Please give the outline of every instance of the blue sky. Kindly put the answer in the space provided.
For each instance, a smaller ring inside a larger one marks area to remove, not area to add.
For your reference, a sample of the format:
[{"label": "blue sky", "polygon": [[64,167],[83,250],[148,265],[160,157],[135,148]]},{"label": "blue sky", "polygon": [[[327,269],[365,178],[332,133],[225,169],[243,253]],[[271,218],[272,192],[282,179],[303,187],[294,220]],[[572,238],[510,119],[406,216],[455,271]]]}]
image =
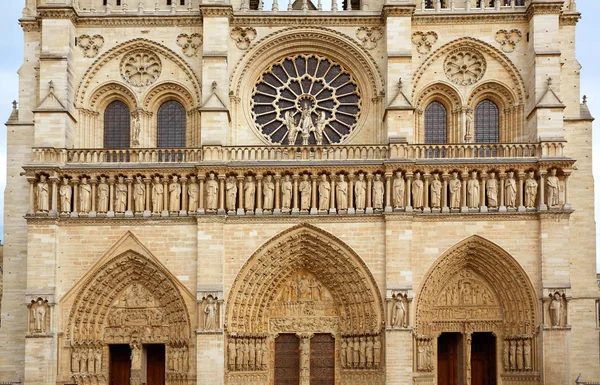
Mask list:
[{"label": "blue sky", "polygon": [[[25,1],[8,1],[4,0],[2,6],[2,11],[0,15],[0,52],[2,52],[2,58],[0,62],[0,121],[7,121],[12,108],[11,102],[18,98],[18,77],[17,72],[23,60],[23,33],[18,23]],[[594,116],[600,117],[600,64],[600,47],[598,43],[598,39],[600,16],[600,1],[586,0],[577,1],[578,10],[583,14],[583,19],[578,23],[577,40],[577,57],[583,67],[581,75],[582,93],[588,96],[588,104],[591,111]],[[594,129],[594,173],[596,184],[596,202],[600,201],[600,187],[598,183],[600,179],[600,134]],[[4,191],[6,183],[6,129],[0,129],[0,190]],[[3,224],[3,194],[0,194],[0,209],[2,213],[0,220]],[[600,217],[600,211],[597,203],[596,212],[596,222]]]}]

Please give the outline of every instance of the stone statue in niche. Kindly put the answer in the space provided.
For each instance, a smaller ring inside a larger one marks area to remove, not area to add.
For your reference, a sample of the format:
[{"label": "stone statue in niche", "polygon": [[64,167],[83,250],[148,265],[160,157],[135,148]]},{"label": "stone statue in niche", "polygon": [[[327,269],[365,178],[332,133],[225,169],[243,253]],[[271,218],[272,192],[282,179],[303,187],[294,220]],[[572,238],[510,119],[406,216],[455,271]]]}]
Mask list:
[{"label": "stone statue in niche", "polygon": [[218,198],[219,186],[214,173],[210,173],[208,179],[206,183],[207,203],[207,210],[212,211],[216,211],[218,207]]},{"label": "stone statue in niche", "polygon": [[450,209],[460,209],[461,187],[461,182],[458,178],[458,173],[453,171],[451,178],[449,182],[450,200]]},{"label": "stone statue in niche", "polygon": [[244,187],[244,203],[246,211],[253,212],[255,208],[255,198],[256,184],[252,175],[248,175],[245,182]]},{"label": "stone statue in niche", "polygon": [[327,174],[322,174],[318,189],[319,193],[319,211],[328,211],[329,207],[331,192],[331,185],[327,178]]},{"label": "stone statue in niche", "polygon": [[343,337],[340,350],[340,363],[342,368],[347,368],[347,350],[348,346],[347,339]]},{"label": "stone statue in niche", "polygon": [[131,363],[131,369],[133,370],[137,370],[141,369],[141,351],[139,345],[140,344],[134,343],[132,344],[131,345],[131,357],[130,355]]},{"label": "stone statue in niche", "polygon": [[399,209],[404,207],[405,183],[401,171],[397,171],[396,176],[393,182],[393,186],[394,196],[393,200],[394,202],[394,209]]},{"label": "stone statue in niche", "polygon": [[291,112],[287,111],[284,116],[285,118],[284,125],[286,126],[287,130],[288,140],[288,144],[291,146],[295,145],[298,133],[298,132],[302,130],[300,128],[296,126],[295,119]]},{"label": "stone statue in niche", "polygon": [[300,182],[299,189],[301,196],[301,211],[306,212],[310,210],[310,206],[312,189],[311,183],[309,180],[309,174],[303,174],[302,181]]},{"label": "stone statue in niche", "polygon": [[61,204],[61,213],[71,213],[72,195],[72,189],[69,183],[69,179],[65,177],[62,181],[62,184],[59,191],[60,198]]},{"label": "stone statue in niche", "polygon": [[94,366],[95,360],[95,354],[94,350],[90,347],[88,350],[88,354],[87,371],[88,373],[92,373],[92,375],[95,371],[95,364]]},{"label": "stone statue in niche", "polygon": [[517,369],[520,371],[524,370],[523,353],[523,343],[521,340],[517,340],[516,356],[517,364]]},{"label": "stone statue in niche", "polygon": [[79,373],[80,371],[80,355],[78,349],[74,348],[72,348],[71,359],[71,372],[74,373]]},{"label": "stone statue in niche", "polygon": [[107,213],[109,206],[109,193],[110,191],[109,186],[106,182],[106,177],[101,175],[100,180],[98,187],[98,212],[103,213]]},{"label": "stone statue in niche", "polygon": [[263,209],[268,211],[272,211],[274,207],[274,203],[275,185],[272,175],[268,174],[263,183]]},{"label": "stone statue in niche", "polygon": [[504,342],[503,353],[503,361],[504,371],[506,372],[510,370],[510,360],[509,356],[510,354],[509,341],[505,340]]},{"label": "stone statue in niche", "polygon": [[374,365],[377,369],[380,365],[381,359],[381,345],[380,336],[378,335],[377,334],[374,338],[373,355],[373,359]]},{"label": "stone statue in niche", "polygon": [[38,212],[43,213],[47,213],[49,210],[49,186],[46,180],[46,176],[42,174],[39,176],[39,180],[37,184],[37,200]]},{"label": "stone statue in niche", "polygon": [[304,103],[302,107],[300,120],[300,124],[301,134],[303,145],[308,145],[308,141],[310,136],[310,133],[315,131],[315,127],[312,120],[312,111],[308,107],[307,103]]},{"label": "stone statue in niche", "polygon": [[439,179],[439,174],[434,172],[433,176],[433,180],[432,180],[430,189],[431,191],[431,207],[439,209],[441,207],[442,185],[441,181]]},{"label": "stone statue in niche", "polygon": [[559,188],[560,186],[559,179],[556,175],[558,171],[555,169],[550,170],[550,174],[547,178],[547,191],[548,207],[555,208],[559,206]]},{"label": "stone statue in niche", "polygon": [[95,361],[94,367],[95,373],[101,373],[102,371],[102,350],[103,349],[99,348],[94,351],[94,363]]},{"label": "stone statue in niche", "polygon": [[479,182],[477,178],[477,172],[473,171],[471,175],[471,179],[467,183],[467,187],[468,197],[467,204],[469,208],[474,209],[479,208],[480,200],[480,186]]},{"label": "stone statue in niche", "polygon": [[417,208],[418,209],[423,208],[423,182],[421,179],[421,175],[418,171],[414,176],[414,179],[412,183],[413,208]]},{"label": "stone statue in niche", "polygon": [[562,322],[563,312],[563,298],[559,292],[554,292],[556,293],[550,295],[549,312],[551,324],[552,327],[559,327],[563,326]]},{"label": "stone statue in niche", "polygon": [[124,181],[124,177],[119,175],[117,182],[115,186],[115,212],[122,213],[126,211],[127,193],[127,187]]},{"label": "stone statue in niche", "polygon": [[226,186],[225,184],[226,192],[226,207],[228,211],[232,212],[236,210],[236,204],[237,190],[238,190],[235,176],[229,176],[226,181]]},{"label": "stone statue in niche", "polygon": [[152,190],[152,212],[155,214],[160,214],[163,210],[163,200],[164,188],[158,175],[154,177],[154,184]]},{"label": "stone statue in niche", "polygon": [[516,206],[517,188],[516,181],[514,178],[514,172],[510,171],[507,174],[507,178],[505,181],[505,201],[506,207],[511,208],[515,208]]},{"label": "stone statue in niche", "polygon": [[87,177],[82,177],[81,182],[79,188],[80,208],[80,212],[84,213],[88,213],[90,211],[91,199],[91,186],[88,182]]},{"label": "stone statue in niche", "polygon": [[527,180],[525,182],[525,204],[526,208],[531,209],[535,208],[536,201],[538,188],[538,184],[535,178],[535,175],[533,171],[529,171]]},{"label": "stone statue in niche", "polygon": [[390,325],[394,328],[403,328],[407,327],[407,313],[405,304],[402,296],[396,296],[393,298],[391,320]]},{"label": "stone statue in niche", "polygon": [[357,181],[355,182],[354,191],[355,189],[356,210],[364,211],[366,202],[366,182],[364,179],[364,173],[359,173]]},{"label": "stone statue in niche", "polygon": [[217,314],[217,303],[215,299],[210,295],[205,301],[203,310],[204,316],[204,330],[213,330],[217,328],[216,320]]},{"label": "stone statue in niche", "polygon": [[384,206],[384,194],[385,188],[384,184],[381,179],[381,174],[375,174],[372,188],[373,200],[373,208],[377,210],[383,210]]},{"label": "stone statue in niche", "polygon": [[169,185],[169,211],[173,213],[179,212],[181,208],[181,186],[178,181],[178,176],[174,174],[172,181]]},{"label": "stone statue in niche", "polygon": [[144,212],[145,208],[146,188],[141,176],[138,175],[136,178],[136,182],[134,186],[134,200],[135,212],[139,213]]},{"label": "stone statue in niche", "polygon": [[291,208],[292,200],[293,185],[289,174],[285,174],[283,178],[281,185],[282,202],[281,205],[283,212],[289,212]]},{"label": "stone statue in niche", "polygon": [[48,319],[49,307],[48,302],[43,300],[42,298],[38,298],[37,300],[33,301],[30,306],[30,317],[31,321],[30,332],[38,334],[45,334],[49,332],[48,328],[49,326],[49,317]]},{"label": "stone statue in niche", "polygon": [[198,208],[199,192],[199,187],[197,183],[196,184],[197,178],[194,174],[190,177],[190,181],[187,186],[188,198],[188,212],[196,212]]},{"label": "stone statue in niche", "polygon": [[344,174],[340,174],[339,179],[336,185],[336,192],[337,206],[338,210],[344,211],[348,209],[348,182],[346,182]]},{"label": "stone statue in niche", "polygon": [[494,171],[489,174],[489,178],[486,182],[486,187],[487,203],[488,207],[493,208],[498,207],[498,182]]},{"label": "stone statue in niche", "polygon": [[137,146],[141,145],[140,144],[141,125],[140,114],[141,113],[137,113],[135,118],[133,121],[133,132],[132,145]]},{"label": "stone statue in niche", "polygon": [[324,111],[321,111],[321,112],[318,116],[315,126],[315,130],[314,131],[316,143],[318,145],[322,145],[323,143],[323,134],[326,122],[326,115]]},{"label": "stone statue in niche", "polygon": [[359,344],[360,350],[360,360],[359,364],[361,368],[365,368],[367,367],[366,354],[366,340],[364,336],[363,336],[359,338],[360,346]]},{"label": "stone statue in niche", "polygon": [[234,371],[236,368],[236,363],[237,351],[235,341],[234,339],[230,337],[228,343],[228,364],[229,370]]},{"label": "stone statue in niche", "polygon": [[524,369],[528,371],[532,369],[531,356],[531,340],[529,339],[525,339],[524,344],[523,350],[524,360]]}]

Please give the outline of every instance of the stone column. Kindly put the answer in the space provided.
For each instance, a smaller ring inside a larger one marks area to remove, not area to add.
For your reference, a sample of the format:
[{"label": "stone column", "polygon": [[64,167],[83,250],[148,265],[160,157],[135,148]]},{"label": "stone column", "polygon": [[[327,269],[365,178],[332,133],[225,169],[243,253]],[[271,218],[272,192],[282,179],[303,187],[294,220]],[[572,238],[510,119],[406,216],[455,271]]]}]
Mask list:
[{"label": "stone column", "polygon": [[168,180],[168,176],[163,178],[163,212],[162,210],[161,216],[165,217],[169,216],[169,206],[168,208],[169,202],[169,190],[168,186],[169,186]]},{"label": "stone column", "polygon": [[505,181],[506,175],[505,173],[501,173],[499,174],[500,186],[500,193],[499,208],[499,212],[507,212],[507,208],[506,208],[504,200],[505,192]]},{"label": "stone column", "polygon": [[34,177],[27,177],[27,179],[29,183],[29,208],[27,212],[27,215],[35,215],[35,184],[36,178]]},{"label": "stone column", "polygon": [[72,179],[73,187],[72,200],[73,204],[73,208],[71,214],[71,218],[75,218],[79,217],[79,181],[76,176]]},{"label": "stone column", "polygon": [[423,175],[424,183],[424,188],[423,195],[424,193],[423,200],[423,213],[429,213],[431,212],[431,208],[429,206],[429,192],[431,174],[427,173]]},{"label": "stone column", "polygon": [[237,176],[238,186],[238,202],[237,215],[243,215],[245,214],[244,203],[244,177],[243,175],[239,175]]},{"label": "stone column", "polygon": [[443,213],[449,213],[450,211],[448,205],[448,186],[449,174],[445,173],[442,176],[442,184],[443,182],[442,189],[441,204]]},{"label": "stone column", "polygon": [[199,214],[203,214],[205,213],[204,204],[204,195],[205,191],[204,188],[204,184],[206,176],[204,175],[198,175],[199,185],[199,195],[198,208],[198,212]]},{"label": "stone column", "polygon": [[406,181],[405,192],[405,212],[411,212],[413,211],[412,204],[412,181],[413,173],[411,172],[406,172],[405,177]]},{"label": "stone column", "polygon": [[225,175],[220,173],[217,177],[219,182],[219,200],[217,214],[221,215],[225,215],[226,214],[225,205]]},{"label": "stone column", "polygon": [[256,204],[255,215],[262,215],[263,213],[263,193],[262,189],[263,185],[262,179],[263,181],[263,175],[258,174],[257,176],[256,174],[256,186],[257,184],[256,193]]},{"label": "stone column", "polygon": [[276,173],[274,177],[275,181],[274,207],[273,214],[277,215],[281,213],[281,207],[280,198],[281,192],[280,185],[281,175]]},{"label": "stone column", "polygon": [[365,214],[372,214],[373,212],[372,197],[372,188],[373,174],[369,173],[366,175],[367,177],[366,201]]},{"label": "stone column", "polygon": [[488,208],[487,208],[485,199],[486,195],[486,187],[487,175],[486,171],[481,173],[480,184],[480,212],[488,212]]},{"label": "stone column", "polygon": [[336,200],[335,202],[336,197],[335,188],[336,179],[336,175],[337,174],[333,173],[330,176],[330,188],[331,186],[330,195],[330,207],[329,214],[337,214],[336,205]]},{"label": "stone column", "polygon": [[49,178],[51,183],[52,187],[51,206],[50,207],[49,216],[53,217],[58,216],[58,209],[57,205],[58,197],[58,188],[59,188],[58,184],[59,178],[55,176],[52,176]]},{"label": "stone column", "polygon": [[299,209],[299,204],[298,197],[299,199],[298,189],[298,185],[299,175],[295,173],[292,177],[293,181],[293,195],[292,210],[292,214],[298,215],[300,210]]},{"label": "stone column", "polygon": [[350,214],[355,214],[354,201],[354,174],[348,174],[349,183],[348,196],[348,208],[347,213]]},{"label": "stone column", "polygon": [[545,203],[545,179],[547,172],[546,170],[540,170],[538,174],[540,178],[539,183],[539,203],[538,210],[541,211],[547,211],[548,209],[547,205]]},{"label": "stone column", "polygon": [[187,182],[187,176],[186,178],[185,176],[181,178],[181,197],[182,203],[180,213],[179,211],[179,216],[187,216],[188,203]]},{"label": "stone column", "polygon": [[472,375],[471,376],[472,368],[471,362],[472,360],[472,332],[466,332],[463,337],[465,342],[464,347],[464,361],[465,385],[471,385],[471,381]]},{"label": "stone column", "polygon": [[568,181],[570,174],[570,172],[564,172],[564,201],[563,210],[571,210],[571,205],[569,201],[568,188]]},{"label": "stone column", "polygon": [[133,217],[132,202],[132,184],[133,180],[130,178],[126,178],[127,190],[127,196],[126,209],[125,216],[128,217]]},{"label": "stone column", "polygon": [[525,212],[526,210],[524,203],[524,183],[526,174],[523,172],[519,172],[518,176],[517,195],[517,200],[518,212]]},{"label": "stone column", "polygon": [[461,188],[461,212],[468,212],[467,201],[467,189],[468,173],[462,173],[461,176],[462,181]]},{"label": "stone column", "polygon": [[386,172],[385,175],[385,207],[384,212],[389,213],[393,212],[393,209],[391,203],[391,183],[392,173],[390,172]]},{"label": "stone column", "polygon": [[316,182],[317,178],[317,175],[311,175],[312,184],[311,199],[311,207],[310,214],[316,214],[318,213],[317,200],[317,186]]},{"label": "stone column", "polygon": [[300,385],[310,385],[310,340],[313,334],[296,334],[300,339]]},{"label": "stone column", "polygon": [[97,190],[97,179],[95,178],[90,178],[89,184],[90,182],[91,186],[91,210],[89,213],[89,217],[96,217],[96,210]]},{"label": "stone column", "polygon": [[[107,214],[107,217],[114,217],[115,213],[114,212],[114,190],[115,180],[112,176],[108,179],[109,189],[109,206]],[[146,207],[149,207],[148,203]]]},{"label": "stone column", "polygon": [[144,217],[150,217],[151,215],[151,192],[152,194],[151,187],[151,178],[146,178],[144,179],[145,187],[145,195],[146,193],[145,200],[145,210],[143,214]]}]

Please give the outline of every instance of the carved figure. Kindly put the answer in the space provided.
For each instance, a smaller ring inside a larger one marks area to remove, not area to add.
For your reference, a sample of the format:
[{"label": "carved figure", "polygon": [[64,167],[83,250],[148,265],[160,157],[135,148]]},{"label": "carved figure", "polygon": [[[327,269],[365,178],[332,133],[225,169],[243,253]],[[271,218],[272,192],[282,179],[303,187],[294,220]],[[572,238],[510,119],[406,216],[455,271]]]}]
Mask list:
[{"label": "carved figure", "polygon": [[381,344],[380,337],[378,334],[374,339],[374,345],[373,349],[374,355],[373,361],[374,359],[374,367],[378,368],[380,366],[381,356]]},{"label": "carved figure", "polygon": [[133,370],[137,369],[141,369],[141,354],[140,347],[136,344],[132,344],[131,349],[131,369]]},{"label": "carved figure", "polygon": [[42,298],[38,298],[36,302],[31,306],[31,311],[32,317],[34,324],[34,331],[38,333],[46,333],[46,304]]},{"label": "carved figure", "polygon": [[191,212],[196,212],[198,208],[199,191],[199,187],[197,183],[196,182],[196,176],[191,176],[190,178],[190,182],[187,187],[188,193],[188,211]]},{"label": "carved figure", "polygon": [[267,348],[266,341],[264,341],[262,342],[261,351],[261,359],[262,365],[261,370],[267,363]]},{"label": "carved figure", "polygon": [[559,207],[559,180],[557,176],[556,177],[557,170],[553,168],[550,172],[550,176],[547,177],[547,191],[548,207]]},{"label": "carved figure", "polygon": [[340,361],[342,369],[347,367],[347,346],[348,348],[347,340],[344,338],[342,341],[340,352]]},{"label": "carved figure", "polygon": [[217,310],[217,305],[215,300],[209,297],[206,302],[204,309],[204,330],[211,330],[215,329],[215,322]]},{"label": "carved figure", "polygon": [[440,208],[441,206],[442,183],[439,179],[439,174],[434,172],[433,176],[433,180],[431,184],[431,207],[434,208]]},{"label": "carved figure", "polygon": [[330,183],[327,179],[327,174],[322,174],[318,189],[319,193],[319,211],[326,211],[329,209],[329,205],[331,192],[331,187]]},{"label": "carved figure", "polygon": [[427,369],[427,348],[426,350],[425,342],[420,340],[419,342],[418,340],[418,352],[417,369],[420,371],[426,371]]},{"label": "carved figure", "polygon": [[138,113],[137,112],[136,117],[133,121],[133,138],[132,143],[135,147],[136,146],[140,145],[140,141],[141,125],[140,114]]},{"label": "carved figure", "polygon": [[119,213],[123,213],[126,209],[127,193],[127,187],[124,181],[124,177],[119,175],[117,182],[115,186],[115,212]]},{"label": "carved figure", "polygon": [[392,327],[400,327],[404,328],[407,324],[406,319],[406,308],[404,302],[401,298],[396,297],[393,302],[391,324]]},{"label": "carved figure", "polygon": [[172,181],[169,185],[169,208],[170,212],[178,212],[181,208],[181,186],[178,181],[178,176],[174,175]]},{"label": "carved figure", "polygon": [[415,173],[414,178],[415,178],[412,183],[412,187],[413,207],[416,208],[423,208],[423,181],[421,180],[421,176],[419,172]]},{"label": "carved figure", "polygon": [[512,371],[516,370],[516,341],[510,341],[510,358],[509,356],[510,364],[510,370]]},{"label": "carved figure", "polygon": [[80,356],[79,352],[76,348],[72,348],[71,359],[71,371],[74,373],[79,373],[80,371]]},{"label": "carved figure", "polygon": [[88,355],[87,348],[86,350],[85,348],[80,351],[80,364],[79,366],[80,372],[85,373],[87,369],[87,365]]},{"label": "carved figure", "polygon": [[161,213],[163,210],[163,200],[164,188],[159,176],[154,176],[154,184],[152,190],[152,204],[153,208],[152,213]]},{"label": "carved figure", "polygon": [[310,133],[315,131],[315,127],[312,120],[312,111],[308,107],[307,103],[304,103],[302,107],[301,114],[300,123],[301,133],[304,145],[308,144],[308,141]]},{"label": "carved figure", "polygon": [[396,177],[393,182],[394,200],[394,208],[397,209],[404,207],[405,182],[402,176],[402,171],[396,171]]},{"label": "carved figure", "polygon": [[519,341],[518,339],[517,344],[516,352],[517,368],[520,372],[524,369],[523,352],[523,343],[520,339]]},{"label": "carved figure", "polygon": [[255,208],[255,198],[256,184],[253,177],[251,175],[247,175],[244,187],[244,195],[245,209],[248,211],[253,212]]},{"label": "carved figure", "polygon": [[213,211],[217,210],[218,204],[218,194],[219,188],[217,180],[215,178],[215,174],[210,172],[208,180],[206,184],[207,202],[207,210]]},{"label": "carved figure", "polygon": [[134,187],[134,196],[135,212],[143,212],[145,208],[145,201],[146,189],[141,177],[142,176],[136,176],[136,183]]},{"label": "carved figure", "polygon": [[102,372],[102,350],[103,349],[99,348],[95,350],[94,354],[94,358],[95,364],[94,362],[95,369],[95,373],[99,373],[98,374]]},{"label": "carved figure", "polygon": [[351,369],[354,365],[354,359],[353,355],[354,349],[353,339],[351,338],[347,338],[347,350],[346,354],[347,360],[347,367]]},{"label": "carved figure", "polygon": [[255,370],[256,356],[255,342],[252,338],[249,342],[249,365],[248,365],[250,370]]},{"label": "carved figure", "polygon": [[359,364],[361,368],[365,368],[366,366],[366,340],[364,336],[363,336],[359,338],[360,342],[360,348],[359,352],[360,354],[359,359],[360,357],[360,362]]},{"label": "carved figure", "polygon": [[303,179],[300,183],[299,190],[301,194],[301,211],[306,211],[310,210],[310,205],[312,188],[311,184],[309,180],[309,174],[303,174]]},{"label": "carved figure", "polygon": [[360,363],[360,347],[359,338],[355,337],[353,341],[353,367],[359,367]]},{"label": "carved figure", "polygon": [[46,181],[46,175],[40,175],[39,180],[37,184],[37,197],[38,211],[46,214],[49,210],[49,187]]},{"label": "carved figure", "polygon": [[98,185],[98,212],[102,213],[106,213],[108,211],[109,203],[109,193],[110,191],[109,186],[106,182],[106,177],[102,176],[100,178],[100,182]]},{"label": "carved figure", "polygon": [[375,174],[372,190],[373,198],[373,208],[381,210],[383,209],[384,201],[384,193],[385,189],[384,184],[381,180],[381,174]]},{"label": "carved figure", "polygon": [[509,351],[509,341],[505,340],[504,342],[503,353],[503,361],[504,371],[509,371],[510,367],[510,363],[509,356],[510,352]]},{"label": "carved figure", "polygon": [[236,207],[237,187],[236,178],[233,176],[229,176],[226,181],[226,207],[228,211],[235,211]]},{"label": "carved figure", "polygon": [[534,172],[530,171],[528,174],[528,178],[525,182],[525,204],[526,208],[534,208],[536,201],[538,188],[538,184],[535,179]]},{"label": "carved figure", "polygon": [[326,119],[326,115],[324,111],[321,111],[321,112],[318,117],[317,121],[315,125],[315,131],[314,129],[316,144],[318,145],[322,145],[323,141],[323,132],[325,127]]},{"label": "carved figure", "polygon": [[94,350],[90,347],[88,350],[87,373],[93,374],[95,371],[94,364],[95,366],[95,354]]},{"label": "carved figure", "polygon": [[256,370],[261,370],[263,365],[263,357],[262,348],[263,346],[261,341],[259,339],[256,343]]},{"label": "carved figure", "polygon": [[562,299],[560,294],[557,291],[552,297],[550,302],[549,309],[550,318],[552,327],[558,327],[562,326]]},{"label": "carved figure", "polygon": [[289,145],[295,145],[298,133],[298,132],[302,130],[296,126],[294,117],[289,110],[285,114],[284,124],[287,128],[288,142]]},{"label": "carved figure", "polygon": [[267,175],[263,184],[263,198],[264,196],[263,205],[264,210],[273,210],[274,206],[275,182],[274,184],[272,175]]},{"label": "carved figure", "polygon": [[531,343],[530,339],[525,339],[524,344],[523,352],[524,356],[524,369],[528,371],[532,369],[531,360]]},{"label": "carved figure", "polygon": [[338,210],[347,210],[348,206],[348,184],[345,180],[344,174],[340,174],[339,179],[336,185],[336,192],[337,206]]},{"label": "carved figure", "polygon": [[364,210],[366,201],[366,182],[364,179],[364,173],[359,173],[358,178],[355,184],[355,192],[356,206],[356,210]]},{"label": "carved figure", "polygon": [[489,178],[486,182],[486,193],[488,201],[488,206],[493,208],[498,207],[498,182],[495,177],[495,173],[492,172],[489,174]]},{"label": "carved figure", "polygon": [[91,186],[92,185],[88,184],[87,177],[82,177],[80,186],[79,186],[80,212],[84,213],[88,213],[90,211],[91,199]]},{"label": "carved figure", "polygon": [[516,203],[517,189],[516,182],[514,178],[514,172],[511,171],[507,173],[507,178],[505,182],[505,201],[506,207],[514,208],[516,207]]},{"label": "carved figure", "polygon": [[292,201],[292,193],[293,187],[290,175],[286,174],[283,178],[283,180],[281,183],[282,205],[282,209],[287,211],[290,210]]},{"label": "carved figure", "polygon": [[479,182],[477,178],[477,172],[473,171],[471,175],[471,179],[467,183],[468,200],[467,204],[469,208],[479,208],[480,202],[480,187]]},{"label": "carved figure", "polygon": [[72,190],[71,186],[69,184],[69,179],[65,177],[62,181],[63,183],[60,188],[59,193],[61,201],[61,213],[67,213],[71,212]]},{"label": "carved figure", "polygon": [[368,336],[370,337],[367,337],[366,346],[366,364],[367,368],[372,368],[373,366],[373,357],[374,351],[373,353],[374,343],[372,337]]},{"label": "carved figure", "polygon": [[453,172],[451,178],[449,182],[450,200],[450,209],[456,209],[460,208],[461,188],[461,182],[458,178],[458,172]]},{"label": "carved figure", "polygon": [[248,340],[243,338],[242,343],[242,367],[245,371],[246,370],[248,369],[249,359],[249,349]]}]

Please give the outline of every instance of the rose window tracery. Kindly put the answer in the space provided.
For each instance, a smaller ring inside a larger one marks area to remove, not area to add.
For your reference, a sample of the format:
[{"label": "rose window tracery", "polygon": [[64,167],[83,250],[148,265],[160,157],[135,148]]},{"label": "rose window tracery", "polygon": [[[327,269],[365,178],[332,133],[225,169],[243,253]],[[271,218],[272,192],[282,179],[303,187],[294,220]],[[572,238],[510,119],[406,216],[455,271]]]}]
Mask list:
[{"label": "rose window tracery", "polygon": [[257,127],[269,142],[288,145],[313,144],[333,144],[342,142],[355,129],[361,110],[361,97],[357,83],[350,72],[340,64],[328,58],[312,55],[299,55],[283,59],[270,66],[262,75],[254,88],[251,99],[251,113]]},{"label": "rose window tracery", "polygon": [[121,62],[121,74],[125,81],[134,86],[138,87],[151,85],[157,81],[162,71],[162,65],[159,57],[155,54],[151,52],[143,50],[138,51],[134,51],[126,55]]},{"label": "rose window tracery", "polygon": [[465,86],[472,85],[481,79],[485,73],[486,67],[486,62],[484,57],[478,52],[462,50],[458,50],[448,55],[444,64],[444,71],[449,80],[458,85]]}]

